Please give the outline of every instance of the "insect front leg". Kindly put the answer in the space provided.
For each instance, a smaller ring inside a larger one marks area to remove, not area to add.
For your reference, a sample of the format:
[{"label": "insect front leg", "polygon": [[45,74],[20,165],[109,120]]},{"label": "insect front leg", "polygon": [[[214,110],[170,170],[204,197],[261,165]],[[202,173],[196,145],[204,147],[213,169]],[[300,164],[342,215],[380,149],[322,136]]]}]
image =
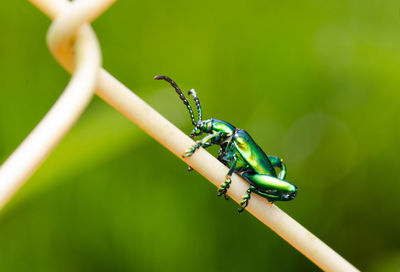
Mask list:
[{"label": "insect front leg", "polygon": [[194,152],[198,149],[203,146],[209,147],[213,143],[206,143],[211,139],[220,136],[220,133],[214,133],[203,138],[202,140],[198,141],[186,150],[184,155],[182,157],[184,158],[192,156]]},{"label": "insect front leg", "polygon": [[233,161],[231,166],[225,178],[225,180],[224,182],[218,190],[218,196],[224,195],[225,200],[229,200],[229,198],[226,194],[228,189],[229,189],[231,182],[231,177],[236,167],[237,158],[237,154],[233,154]]},{"label": "insect front leg", "polygon": [[281,169],[280,173],[278,174],[278,178],[282,180],[284,180],[286,176],[287,171],[286,166],[281,158],[274,156],[272,156],[268,155],[268,159],[269,159],[273,167],[277,167]]},{"label": "insect front leg", "polygon": [[[207,148],[213,145],[214,144],[208,143],[206,143],[202,145],[203,148]],[[190,166],[188,166],[188,170],[189,172],[193,170],[194,169]]]}]

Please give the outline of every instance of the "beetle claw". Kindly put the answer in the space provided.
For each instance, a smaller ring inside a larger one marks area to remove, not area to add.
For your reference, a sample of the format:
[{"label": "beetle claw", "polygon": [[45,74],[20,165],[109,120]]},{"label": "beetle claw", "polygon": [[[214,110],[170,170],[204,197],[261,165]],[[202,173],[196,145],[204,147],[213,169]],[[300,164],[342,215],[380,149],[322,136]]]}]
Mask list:
[{"label": "beetle claw", "polygon": [[240,204],[241,206],[238,210],[239,214],[240,213],[244,211],[248,204],[248,199],[244,200],[242,200]]},{"label": "beetle claw", "polygon": [[220,190],[222,189],[220,188],[218,193],[217,194],[218,198],[219,197],[223,195],[225,200],[229,200],[231,198],[226,194],[227,192],[227,190],[225,189]]},{"label": "beetle claw", "polygon": [[220,196],[226,193],[227,189],[226,191],[226,188],[219,188],[218,190],[218,194],[216,195]]},{"label": "beetle claw", "polygon": [[243,207],[242,207],[238,209],[238,212],[241,213],[243,212],[245,208]]},{"label": "beetle claw", "polygon": [[201,147],[201,143],[202,142],[198,141],[186,150],[184,155],[182,157],[184,158],[192,156],[195,151]]}]

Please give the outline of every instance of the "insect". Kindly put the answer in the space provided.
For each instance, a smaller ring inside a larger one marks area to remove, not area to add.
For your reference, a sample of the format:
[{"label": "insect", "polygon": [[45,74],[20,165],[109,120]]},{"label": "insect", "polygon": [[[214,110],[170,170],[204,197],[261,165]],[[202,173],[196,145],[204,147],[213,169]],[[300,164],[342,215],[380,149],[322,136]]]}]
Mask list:
[{"label": "insect", "polygon": [[[224,181],[218,190],[218,196],[223,196],[228,200],[227,193],[231,183],[231,175],[235,172],[249,183],[249,188],[243,196],[240,204],[241,206],[238,211],[241,212],[247,207],[252,193],[255,193],[267,199],[271,202],[278,201],[288,201],[295,198],[297,191],[296,186],[284,180],[287,172],[285,165],[280,157],[266,155],[246,131],[235,127],[229,123],[221,120],[214,119],[202,120],[202,110],[199,99],[194,89],[192,89],[187,93],[193,96],[197,108],[198,116],[197,122],[194,116],[193,110],[188,101],[176,83],[166,76],[155,76],[154,79],[159,80],[164,80],[170,83],[188,109],[192,123],[194,128],[190,135],[192,139],[204,133],[208,135],[188,148],[183,155],[183,157],[191,157],[195,151],[201,147],[206,148],[215,145],[219,145],[218,160],[230,169],[229,170]],[[280,173],[276,174],[275,168],[280,168]]]}]

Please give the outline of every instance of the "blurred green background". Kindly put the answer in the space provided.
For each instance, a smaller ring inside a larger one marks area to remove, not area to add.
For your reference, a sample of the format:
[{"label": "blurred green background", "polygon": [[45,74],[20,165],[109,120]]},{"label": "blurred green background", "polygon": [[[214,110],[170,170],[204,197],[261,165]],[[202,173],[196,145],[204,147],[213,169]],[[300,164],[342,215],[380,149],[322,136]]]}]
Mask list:
[{"label": "blurred green background", "polygon": [[[396,1],[261,1],[149,1],[119,1],[93,24],[101,44],[105,68],[181,129],[189,133],[192,127],[185,108],[167,83],[151,80],[155,74],[169,75],[185,90],[195,87],[203,105],[205,117],[226,120],[248,131],[267,153],[283,157],[288,167],[288,179],[300,188],[296,199],[279,206],[357,267],[366,271],[400,271],[400,265],[400,127],[399,122],[400,106],[400,4]],[[318,271],[314,265],[274,233],[246,212],[238,216],[236,203],[216,198],[216,188],[197,173],[188,173],[183,163],[99,98],[95,98],[78,123],[37,172],[0,214],[0,271]],[[4,161],[41,119],[62,92],[70,77],[53,59],[46,48],[45,37],[50,21],[27,1],[5,1],[0,10],[0,160]]]}]

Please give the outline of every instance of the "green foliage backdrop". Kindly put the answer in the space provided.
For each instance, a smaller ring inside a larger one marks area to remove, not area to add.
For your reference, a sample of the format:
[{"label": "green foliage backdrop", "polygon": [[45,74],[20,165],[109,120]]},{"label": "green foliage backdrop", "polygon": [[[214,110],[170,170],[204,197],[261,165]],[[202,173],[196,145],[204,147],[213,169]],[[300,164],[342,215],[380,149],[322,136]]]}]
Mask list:
[{"label": "green foliage backdrop", "polygon": [[[399,95],[400,85],[400,28],[399,3],[395,1],[272,1],[124,1],[120,0],[93,24],[102,47],[105,68],[183,130],[189,133],[191,126],[185,109],[174,92],[165,83],[151,80],[155,74],[170,75],[183,89],[196,88],[203,105],[205,116],[226,120],[248,131],[267,153],[285,158],[288,168],[288,179],[299,187],[295,201],[277,204],[360,269],[368,271],[398,271],[400,267],[400,179],[399,175],[400,155]],[[216,188],[196,173],[188,173],[184,164],[100,99],[95,98],[81,119],[61,144],[0,215],[0,271],[316,271],[316,267],[293,248],[247,213],[237,215],[236,203],[216,198]],[[3,162],[45,114],[67,84],[69,76],[51,57],[45,45],[45,35],[50,21],[27,1],[6,1],[0,11],[0,157]]]}]

